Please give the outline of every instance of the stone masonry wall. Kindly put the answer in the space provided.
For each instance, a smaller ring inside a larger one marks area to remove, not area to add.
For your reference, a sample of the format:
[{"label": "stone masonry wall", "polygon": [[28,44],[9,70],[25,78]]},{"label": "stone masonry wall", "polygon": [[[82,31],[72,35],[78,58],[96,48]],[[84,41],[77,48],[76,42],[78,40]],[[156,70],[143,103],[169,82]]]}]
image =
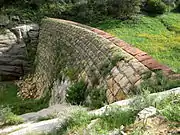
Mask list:
[{"label": "stone masonry wall", "polygon": [[[112,42],[91,30],[87,26],[87,28],[62,20],[49,18],[44,20],[43,20],[41,28],[39,40],[39,44],[37,49],[36,66],[35,75],[34,73],[35,84],[39,89],[32,93],[36,93],[36,97],[41,96],[44,90],[50,87],[53,88],[57,88],[61,89],[61,85],[68,81],[71,82],[66,84],[70,85],[75,80],[84,79],[88,82],[89,86],[98,87],[102,87],[106,89],[106,93],[109,103],[120,100],[124,99],[126,96],[135,85],[139,85],[143,80],[142,77],[144,73],[150,71],[150,70],[130,54],[125,51],[121,48],[116,45]],[[62,90],[59,93],[58,89],[57,92],[54,92],[54,101],[59,100],[55,97],[61,96]]]}]

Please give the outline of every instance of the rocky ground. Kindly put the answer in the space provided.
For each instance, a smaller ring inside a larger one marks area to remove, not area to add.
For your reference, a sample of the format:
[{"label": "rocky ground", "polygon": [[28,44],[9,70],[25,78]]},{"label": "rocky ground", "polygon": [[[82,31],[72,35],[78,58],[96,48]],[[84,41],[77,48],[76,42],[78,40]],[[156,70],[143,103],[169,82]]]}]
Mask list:
[{"label": "rocky ground", "polygon": [[[23,118],[24,122],[23,124],[11,126],[7,126],[0,129],[0,135],[19,135],[34,134],[36,135],[44,133],[46,134],[51,132],[62,127],[67,120],[73,113],[74,112],[80,109],[81,109],[82,111],[82,107],[74,106],[70,106],[66,104],[61,104],[59,105],[55,105],[37,112],[34,112],[26,114],[20,115],[21,118]],[[180,123],[167,121],[163,116],[159,115],[158,111],[159,110],[154,107],[149,107],[145,108],[137,114],[136,119],[136,121],[132,124],[126,127],[122,126],[118,129],[109,132],[109,135],[130,135],[133,133],[139,135],[141,135],[142,130],[143,131],[143,135],[176,135],[180,133]],[[132,103],[134,102],[134,98],[131,99],[123,100],[101,108],[97,110],[91,111],[90,110],[89,115],[94,115],[99,116],[103,114],[105,112],[113,108],[111,107],[113,106],[117,106],[123,108],[121,109],[126,109],[130,108]],[[169,96],[172,95],[180,94],[180,88],[176,88],[171,90],[159,93],[151,94],[146,98],[151,100],[153,96],[154,97],[152,101],[152,103],[155,99],[157,102],[160,101]],[[91,135],[91,130],[98,120],[97,118],[96,120],[92,120],[90,124],[87,126],[85,130],[89,132]],[[85,107],[83,110],[86,110]]]}]

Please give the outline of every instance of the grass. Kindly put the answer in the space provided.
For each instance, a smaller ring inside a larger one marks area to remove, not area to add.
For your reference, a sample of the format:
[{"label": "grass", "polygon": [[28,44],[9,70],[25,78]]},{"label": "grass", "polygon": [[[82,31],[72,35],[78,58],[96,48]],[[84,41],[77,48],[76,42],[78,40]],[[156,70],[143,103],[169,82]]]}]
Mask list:
[{"label": "grass", "polygon": [[18,87],[12,83],[2,83],[4,82],[0,83],[0,105],[9,105],[16,102],[20,102],[21,100],[18,96],[17,98]]},{"label": "grass", "polygon": [[168,13],[166,14],[160,16],[154,17],[153,17],[142,15],[136,21],[132,20],[123,21],[115,19],[110,19],[94,24],[89,24],[91,25],[98,28],[103,30],[121,39],[146,52],[147,52],[160,62],[169,66],[170,67],[176,72],[180,73],[180,41],[180,14],[176,13]]},{"label": "grass", "polygon": [[10,82],[4,83],[6,82],[0,82],[0,106],[9,107],[10,107],[13,113],[18,115],[31,112],[38,111],[44,108],[48,107],[48,103],[50,98],[49,92],[46,96],[36,100],[34,99],[28,99],[24,100],[17,96],[18,90],[18,88],[14,83]]},{"label": "grass", "polygon": [[[132,124],[135,120],[135,112],[131,110],[122,111],[121,109],[117,108],[116,108],[111,111],[109,111],[105,113],[101,116],[97,116],[89,115],[88,112],[84,111],[81,111],[81,110],[74,113],[64,126],[64,127],[59,130],[58,132],[52,134],[55,135],[55,134],[60,135],[58,134],[64,135],[75,134],[82,135],[87,132],[87,133],[94,134],[106,134],[110,131],[117,128],[120,128],[120,126],[124,125],[124,126]],[[92,130],[91,128],[87,128],[91,123],[92,125]]]},{"label": "grass", "polygon": [[168,119],[169,121],[180,122],[180,112],[179,114],[180,110],[180,95],[173,95],[167,98],[168,99],[163,100],[158,104],[157,108],[161,110],[160,113]]}]

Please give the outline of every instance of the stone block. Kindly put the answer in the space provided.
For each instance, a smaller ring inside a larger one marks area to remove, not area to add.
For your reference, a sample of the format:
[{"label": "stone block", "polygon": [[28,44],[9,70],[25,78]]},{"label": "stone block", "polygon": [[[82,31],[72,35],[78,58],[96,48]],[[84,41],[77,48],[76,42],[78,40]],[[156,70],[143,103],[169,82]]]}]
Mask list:
[{"label": "stone block", "polygon": [[123,77],[119,83],[122,89],[123,88],[129,83],[129,80],[126,78],[128,77]]},{"label": "stone block", "polygon": [[111,71],[112,76],[115,77],[119,74],[119,71],[117,67],[114,67]]},{"label": "stone block", "polygon": [[120,73],[113,79],[117,82],[115,83],[120,83],[121,79],[125,76],[124,75]]}]

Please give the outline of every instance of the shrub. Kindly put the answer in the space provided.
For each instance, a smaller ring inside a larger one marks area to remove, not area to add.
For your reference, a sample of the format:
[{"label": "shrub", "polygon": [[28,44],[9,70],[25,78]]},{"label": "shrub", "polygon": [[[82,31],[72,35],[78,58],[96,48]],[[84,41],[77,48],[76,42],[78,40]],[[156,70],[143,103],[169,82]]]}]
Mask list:
[{"label": "shrub", "polygon": [[118,107],[116,108],[117,107],[113,108],[112,109],[114,110],[107,111],[101,116],[100,117],[101,120],[99,124],[100,124],[102,129],[106,129],[108,131],[109,129],[109,131],[114,129],[117,128],[118,128],[122,125],[126,126],[132,124],[135,120],[135,119],[137,112],[136,112],[132,110],[124,110]]},{"label": "shrub", "polygon": [[23,119],[20,117],[19,117],[13,113],[12,113],[10,108],[9,107],[5,107],[4,109],[4,107],[0,107],[0,126],[9,125],[15,125],[23,123]]},{"label": "shrub", "polygon": [[167,11],[167,7],[168,8],[166,4],[163,2],[161,1],[163,0],[147,0],[147,2],[145,4],[144,8],[143,8],[146,12],[154,14],[162,14]]},{"label": "shrub", "polygon": [[68,5],[67,4],[55,3],[49,3],[41,5],[39,11],[40,9],[40,14],[42,14],[44,16],[52,17],[57,18],[61,18],[62,14],[63,13],[68,9]]},{"label": "shrub", "polygon": [[180,3],[179,3],[176,8],[177,11],[180,12]]},{"label": "shrub", "polygon": [[83,0],[85,1],[77,2],[72,6],[72,10],[69,11],[69,13],[71,16],[72,17],[76,20],[80,21],[81,22],[92,22],[96,20],[96,21],[101,20],[103,20],[104,17],[107,13],[107,6],[106,2],[107,0],[104,1],[100,0],[95,0],[97,1],[91,0]]},{"label": "shrub", "polygon": [[90,101],[88,105],[86,105],[92,109],[96,109],[101,107],[104,106],[107,100],[106,99],[106,90],[101,88],[97,89],[99,88],[96,88],[92,89],[87,90],[89,91],[89,95]]},{"label": "shrub", "polygon": [[140,7],[141,1],[139,0],[108,0],[108,9],[109,15],[113,16],[117,18],[123,19],[127,19],[132,18],[137,15],[140,11]]},{"label": "shrub", "polygon": [[134,94],[141,94],[145,92],[155,93],[160,92],[171,89],[177,87],[179,87],[180,85],[180,80],[174,80],[170,79],[164,75],[161,71],[157,71],[155,76],[151,77],[150,72],[147,72],[144,76],[144,82],[140,83],[142,84],[134,90],[132,91],[136,93]]},{"label": "shrub", "polygon": [[70,103],[74,105],[79,105],[83,104],[86,98],[86,93],[87,85],[85,81],[81,80],[80,81],[75,83],[71,86],[68,88],[66,96],[66,100]]}]

